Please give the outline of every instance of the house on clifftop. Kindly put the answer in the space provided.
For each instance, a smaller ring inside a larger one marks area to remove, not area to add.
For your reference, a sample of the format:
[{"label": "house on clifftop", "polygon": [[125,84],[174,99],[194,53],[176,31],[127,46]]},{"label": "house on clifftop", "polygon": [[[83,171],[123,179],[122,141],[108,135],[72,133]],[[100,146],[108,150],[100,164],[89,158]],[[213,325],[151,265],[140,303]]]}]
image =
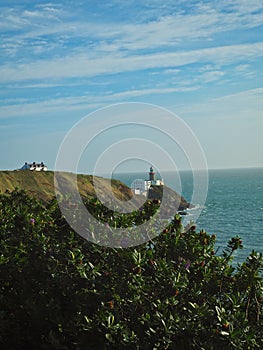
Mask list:
[{"label": "house on clifftop", "polygon": [[34,163],[29,163],[25,162],[25,164],[19,169],[17,170],[22,170],[39,171],[47,171],[47,167],[43,162],[39,163],[33,162]]}]

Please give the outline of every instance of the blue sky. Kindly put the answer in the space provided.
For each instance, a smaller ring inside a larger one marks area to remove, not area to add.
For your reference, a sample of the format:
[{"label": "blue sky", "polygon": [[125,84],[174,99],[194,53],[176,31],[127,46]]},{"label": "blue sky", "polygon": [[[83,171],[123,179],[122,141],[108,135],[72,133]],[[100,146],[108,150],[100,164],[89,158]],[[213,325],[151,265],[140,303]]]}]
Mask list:
[{"label": "blue sky", "polygon": [[[15,169],[27,161],[45,161],[50,168],[54,167],[57,151],[64,136],[76,122],[86,115],[108,105],[125,102],[140,102],[157,104],[177,114],[190,126],[198,138],[204,150],[209,168],[222,168],[263,166],[262,150],[263,146],[263,2],[259,0],[246,0],[198,1],[191,0],[165,1],[148,0],[144,1],[69,1],[57,2],[3,0],[0,5],[1,54],[0,59],[0,97],[1,101],[0,114],[0,169]],[[88,168],[81,172],[90,172]]]}]

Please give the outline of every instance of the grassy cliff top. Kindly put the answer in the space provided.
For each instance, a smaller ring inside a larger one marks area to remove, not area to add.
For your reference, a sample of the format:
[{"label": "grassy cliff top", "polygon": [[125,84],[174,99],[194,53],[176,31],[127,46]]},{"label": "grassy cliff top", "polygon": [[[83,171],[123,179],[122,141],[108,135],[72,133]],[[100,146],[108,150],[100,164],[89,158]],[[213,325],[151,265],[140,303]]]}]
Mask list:
[{"label": "grassy cliff top", "polygon": [[[0,192],[3,193],[6,191],[12,191],[15,189],[23,189],[29,194],[45,203],[51,200],[55,196],[54,175],[54,171],[40,172],[31,171],[0,171]],[[132,192],[129,187],[128,187],[119,180],[110,180],[96,176],[96,184],[99,192],[102,197],[107,195],[110,183],[112,191],[117,198],[118,199],[126,201],[132,198]],[[82,197],[87,198],[96,196],[93,176],[79,174],[81,175],[77,175],[77,180],[79,192]],[[60,172],[59,175],[63,184],[63,189],[66,194],[68,188],[72,187],[73,174],[65,172]]]}]

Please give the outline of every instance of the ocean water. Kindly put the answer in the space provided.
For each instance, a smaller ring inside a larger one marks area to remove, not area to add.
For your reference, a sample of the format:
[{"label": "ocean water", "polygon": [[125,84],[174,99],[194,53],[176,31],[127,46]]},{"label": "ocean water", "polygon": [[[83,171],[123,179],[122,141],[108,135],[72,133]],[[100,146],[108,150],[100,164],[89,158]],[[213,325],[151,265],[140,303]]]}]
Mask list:
[{"label": "ocean water", "polygon": [[[197,229],[204,229],[211,234],[216,234],[217,238],[216,246],[219,254],[226,247],[228,240],[237,235],[240,236],[243,242],[244,248],[236,253],[234,260],[234,265],[245,260],[252,250],[263,252],[263,168],[256,168],[254,169],[239,169],[213,170],[209,171],[209,181],[207,197],[200,216],[196,221]],[[170,172],[161,173],[166,185],[179,192],[190,202],[191,202],[193,191],[193,177],[190,171],[180,172],[181,190],[178,181],[178,176]],[[119,179],[129,186],[130,186],[135,179],[144,179],[148,177],[147,173],[130,173],[114,174],[114,178]],[[189,220],[194,212],[188,211]],[[200,203],[192,203],[197,207]]]}]

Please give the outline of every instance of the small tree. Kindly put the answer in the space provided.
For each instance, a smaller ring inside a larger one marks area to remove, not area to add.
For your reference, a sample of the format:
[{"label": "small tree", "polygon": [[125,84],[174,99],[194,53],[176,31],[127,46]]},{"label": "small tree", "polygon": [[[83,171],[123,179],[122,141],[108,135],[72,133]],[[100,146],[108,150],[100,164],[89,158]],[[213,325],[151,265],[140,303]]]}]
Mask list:
[{"label": "small tree", "polygon": [[[23,192],[15,191],[0,196],[0,211],[1,247],[0,268],[1,290],[0,303],[1,307],[0,318],[1,333],[0,344],[2,349],[132,349],[261,349],[263,333],[261,310],[262,306],[262,254],[252,252],[245,262],[235,268],[231,264],[233,253],[242,247],[241,238],[233,237],[221,257],[215,251],[216,237],[203,231],[197,232],[194,225],[184,228],[179,215],[152,241],[135,248],[119,249],[101,247],[86,241],[71,230],[62,216],[55,200],[46,207]],[[153,214],[158,208],[158,204],[146,202],[144,210],[127,215],[109,212],[95,199],[86,204],[89,210],[109,224],[126,227],[136,220],[138,224]]]}]

